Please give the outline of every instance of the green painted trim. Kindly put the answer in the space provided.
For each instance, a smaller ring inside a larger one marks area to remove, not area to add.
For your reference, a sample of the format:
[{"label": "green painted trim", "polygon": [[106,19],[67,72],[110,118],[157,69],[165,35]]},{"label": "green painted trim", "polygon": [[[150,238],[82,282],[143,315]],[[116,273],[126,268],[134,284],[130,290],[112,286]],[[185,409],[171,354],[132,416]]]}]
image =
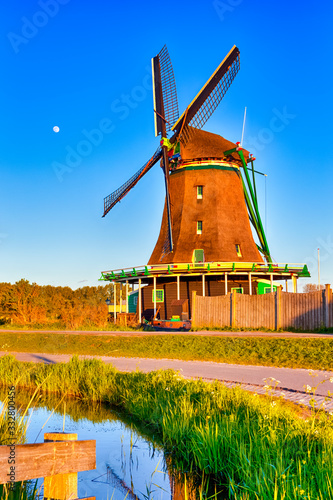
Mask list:
[{"label": "green painted trim", "polygon": [[[124,270],[108,271],[102,272],[101,280],[106,281],[124,281],[124,279],[131,277],[138,277],[145,276],[151,278],[156,275],[166,277],[171,274],[175,276],[178,275],[194,275],[198,275],[203,272],[212,275],[222,275],[229,272],[240,274],[256,273],[263,274],[287,274],[291,276],[293,273],[299,277],[310,277],[310,273],[306,264],[293,267],[292,264],[275,265],[271,263],[258,265],[257,263],[229,262],[216,263],[209,262],[197,264],[191,263],[179,263],[167,264],[159,269],[149,269],[149,265],[141,266],[137,269],[129,270]],[[177,269],[178,264],[181,268]],[[223,264],[222,268],[219,266]]]},{"label": "green painted trim", "polygon": [[235,148],[233,148],[224,152],[224,155],[227,156],[235,152],[237,152],[237,149]]},{"label": "green painted trim", "polygon": [[303,268],[301,274],[300,272],[300,276],[305,277],[310,277],[310,275],[307,265],[305,264]]},{"label": "green painted trim", "polygon": [[239,173],[239,169],[236,167],[225,167],[212,164],[214,165],[200,165],[196,166],[182,167],[170,172],[170,176],[179,173],[183,171],[198,170],[206,170],[213,169],[222,170],[233,171],[237,173]]}]

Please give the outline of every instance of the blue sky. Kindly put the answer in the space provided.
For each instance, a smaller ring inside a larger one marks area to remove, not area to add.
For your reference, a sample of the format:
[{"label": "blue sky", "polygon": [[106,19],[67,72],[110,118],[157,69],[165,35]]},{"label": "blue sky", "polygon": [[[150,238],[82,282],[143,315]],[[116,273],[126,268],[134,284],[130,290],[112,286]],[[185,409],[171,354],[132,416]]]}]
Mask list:
[{"label": "blue sky", "polygon": [[[333,179],[330,145],[332,138],[332,33],[333,6],[331,2],[307,3],[296,1],[239,0],[162,2],[107,2],[100,0],[16,0],[1,6],[1,55],[3,74],[0,84],[1,121],[0,126],[0,229],[1,281],[14,282],[22,278],[41,284],[78,286],[99,284],[100,271],[146,264],[158,237],[164,199],[164,187],[161,169],[156,165],[124,199],[103,219],[103,199],[139,169],[156,149],[159,140],[154,137],[153,110],[150,75],[150,60],[166,43],[174,66],[180,111],[184,110],[234,44],[240,49],[241,69],[223,101],[205,128],[234,141],[240,140],[245,105],[247,110],[244,146],[256,155],[256,169],[267,173],[266,188],[263,176],[258,179],[262,214],[272,255],[276,262],[307,262],[313,274],[312,283],[317,281],[317,247],[321,253],[321,283],[333,283],[332,187]],[[60,127],[60,133],[52,132],[55,125]]]}]

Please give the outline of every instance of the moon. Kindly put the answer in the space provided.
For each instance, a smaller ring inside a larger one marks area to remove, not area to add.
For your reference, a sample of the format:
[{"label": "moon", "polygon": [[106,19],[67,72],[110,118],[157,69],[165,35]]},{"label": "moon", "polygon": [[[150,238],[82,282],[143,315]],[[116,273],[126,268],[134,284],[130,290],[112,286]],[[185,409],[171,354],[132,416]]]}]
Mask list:
[{"label": "moon", "polygon": [[59,128],[58,126],[54,126],[53,129],[54,132],[57,133],[58,133],[60,129]]}]

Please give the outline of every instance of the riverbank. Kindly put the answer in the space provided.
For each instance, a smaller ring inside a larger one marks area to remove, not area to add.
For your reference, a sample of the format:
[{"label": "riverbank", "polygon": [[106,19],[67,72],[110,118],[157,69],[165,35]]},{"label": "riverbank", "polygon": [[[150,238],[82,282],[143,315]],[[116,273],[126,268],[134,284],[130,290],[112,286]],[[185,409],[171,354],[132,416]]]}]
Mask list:
[{"label": "riverbank", "polygon": [[76,357],[70,363],[48,365],[17,362],[13,357],[0,358],[0,384],[35,389],[38,385],[42,391],[54,392],[60,395],[69,394],[84,400],[103,401],[124,412],[151,429],[161,437],[165,449],[176,468],[184,470],[196,470],[212,477],[222,486],[227,486],[231,498],[244,499],[302,498],[313,499],[332,499],[331,479],[333,471],[333,421],[330,415],[312,413],[307,419],[302,418],[279,399],[272,397],[262,397],[243,391],[239,388],[229,389],[219,382],[188,381],[172,370],[152,372],[147,374],[141,372],[121,373],[111,366],[96,360],[79,361]]}]

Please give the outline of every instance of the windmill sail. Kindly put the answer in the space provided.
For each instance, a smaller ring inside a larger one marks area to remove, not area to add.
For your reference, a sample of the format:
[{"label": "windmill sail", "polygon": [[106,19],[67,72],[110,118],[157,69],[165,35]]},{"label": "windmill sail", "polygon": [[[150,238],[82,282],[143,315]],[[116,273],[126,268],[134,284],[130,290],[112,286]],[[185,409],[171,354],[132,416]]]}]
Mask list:
[{"label": "windmill sail", "polygon": [[[234,46],[183,114],[179,119],[178,105],[175,81],[170,57],[165,45],[157,56],[152,59],[153,73],[154,105],[155,117],[155,129],[156,135],[161,134],[163,138],[172,129],[174,133],[170,140],[174,142],[181,136],[182,143],[185,144],[194,129],[201,129],[217,107],[229,88],[240,67],[239,50]],[[172,249],[171,218],[169,192],[169,173],[168,158],[165,148],[159,146],[152,158],[148,161],[124,184],[104,199],[104,210],[103,217],[122,199],[153,166],[159,159],[163,157],[164,170],[166,187],[166,194],[168,205],[168,217],[169,233],[167,237],[166,248]]]},{"label": "windmill sail", "polygon": [[164,46],[157,56],[152,59],[153,83],[153,87],[155,119],[155,135],[163,134],[162,120],[165,122],[166,132],[169,132],[174,124],[178,120],[179,114],[178,102],[174,75],[170,57],[166,45]]},{"label": "windmill sail", "polygon": [[119,202],[136,184],[155,164],[162,156],[163,152],[161,147],[159,147],[154,154],[134,175],[125,183],[119,188],[108,196],[104,198],[104,210],[103,217],[113,208],[115,204]]},{"label": "windmill sail", "polygon": [[235,45],[218,67],[210,78],[175,124],[173,127],[176,137],[182,131],[182,143],[186,143],[191,133],[191,130],[188,126],[198,129],[202,128],[213,113],[226,93],[240,68],[240,63],[239,50]]}]

